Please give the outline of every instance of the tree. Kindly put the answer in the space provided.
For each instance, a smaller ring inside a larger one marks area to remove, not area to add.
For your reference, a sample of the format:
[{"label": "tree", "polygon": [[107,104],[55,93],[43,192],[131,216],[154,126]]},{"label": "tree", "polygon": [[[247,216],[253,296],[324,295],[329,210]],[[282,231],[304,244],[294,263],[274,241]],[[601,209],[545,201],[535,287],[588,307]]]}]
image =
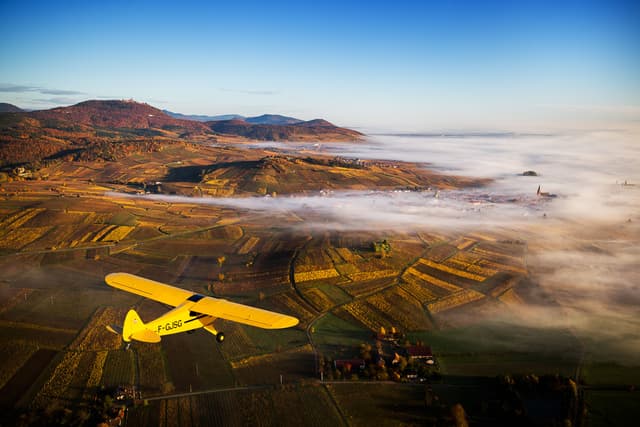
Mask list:
[{"label": "tree", "polygon": [[408,364],[407,358],[402,356],[399,357],[398,366],[400,372],[403,372],[406,368]]},{"label": "tree", "polygon": [[384,353],[382,345],[382,342],[379,340],[377,340],[376,343],[376,350],[378,354],[378,355],[382,356]]},{"label": "tree", "polygon": [[427,408],[430,408],[432,406],[434,399],[434,395],[433,391],[430,386],[427,386],[425,392],[425,404]]},{"label": "tree", "polygon": [[468,422],[466,418],[466,414],[461,404],[457,403],[451,409],[451,413],[456,427],[468,427]]},{"label": "tree", "polygon": [[113,399],[111,396],[107,395],[106,395],[103,401],[103,406],[105,410],[107,410],[111,408],[113,404]]},{"label": "tree", "polygon": [[389,377],[386,367],[383,365],[381,366],[379,366],[378,371],[376,375],[376,379],[380,381],[386,381],[390,378]]},{"label": "tree", "polygon": [[367,343],[364,343],[360,345],[360,357],[364,360],[369,362],[372,358],[371,352],[372,348],[371,345]]},{"label": "tree", "polygon": [[171,381],[167,381],[163,383],[162,387],[162,391],[165,395],[166,394],[173,392],[176,389]]},{"label": "tree", "polygon": [[383,258],[389,255],[391,251],[391,246],[385,238],[384,240],[376,242],[373,242],[372,246],[375,253],[377,254],[382,258]]},{"label": "tree", "polygon": [[571,395],[571,396],[573,399],[577,399],[578,393],[577,385],[573,379],[569,378],[568,380],[568,384]]}]

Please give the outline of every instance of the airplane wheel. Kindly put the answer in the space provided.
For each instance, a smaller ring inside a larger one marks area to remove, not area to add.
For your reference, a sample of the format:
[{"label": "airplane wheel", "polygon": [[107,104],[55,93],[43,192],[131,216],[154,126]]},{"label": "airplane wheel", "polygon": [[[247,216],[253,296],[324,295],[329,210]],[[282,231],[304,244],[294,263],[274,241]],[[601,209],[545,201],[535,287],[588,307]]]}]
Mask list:
[{"label": "airplane wheel", "polygon": [[218,332],[216,335],[216,341],[220,343],[224,341],[225,337],[224,333],[222,332]]}]

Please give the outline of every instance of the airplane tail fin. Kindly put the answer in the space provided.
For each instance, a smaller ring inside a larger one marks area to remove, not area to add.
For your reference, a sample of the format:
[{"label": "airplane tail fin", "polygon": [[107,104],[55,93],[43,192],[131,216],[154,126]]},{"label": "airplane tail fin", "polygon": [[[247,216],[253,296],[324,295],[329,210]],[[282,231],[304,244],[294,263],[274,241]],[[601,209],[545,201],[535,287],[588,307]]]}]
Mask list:
[{"label": "airplane tail fin", "polygon": [[[131,309],[126,315],[123,327],[121,333],[124,341],[127,342],[134,340],[151,343],[155,343],[160,342],[160,336],[155,332],[146,328],[146,326],[135,310]],[[112,332],[116,332],[120,328],[108,327]]]}]

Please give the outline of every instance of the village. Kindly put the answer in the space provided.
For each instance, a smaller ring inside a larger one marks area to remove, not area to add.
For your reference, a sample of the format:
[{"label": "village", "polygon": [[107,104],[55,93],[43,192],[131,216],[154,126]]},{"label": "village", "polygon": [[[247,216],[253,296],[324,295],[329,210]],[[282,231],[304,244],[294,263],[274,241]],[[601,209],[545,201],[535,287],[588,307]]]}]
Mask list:
[{"label": "village", "polygon": [[[383,381],[412,382],[425,382],[432,378],[439,378],[439,368],[433,355],[431,347],[421,342],[413,344],[406,340],[405,335],[397,331],[395,327],[391,327],[388,332],[383,326],[379,331],[372,336],[372,343],[363,343],[353,352],[358,356],[350,359],[334,359],[327,374],[328,379],[359,380],[363,379]],[[325,380],[326,361],[322,361],[320,368],[321,379]]]}]

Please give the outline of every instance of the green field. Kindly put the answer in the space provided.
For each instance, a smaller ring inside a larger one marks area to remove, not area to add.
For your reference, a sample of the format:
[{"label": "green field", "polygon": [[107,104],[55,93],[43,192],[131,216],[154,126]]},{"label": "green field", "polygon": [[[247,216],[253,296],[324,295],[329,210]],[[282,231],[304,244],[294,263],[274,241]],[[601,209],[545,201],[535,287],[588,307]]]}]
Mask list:
[{"label": "green field", "polygon": [[322,354],[327,357],[336,358],[349,358],[353,357],[359,345],[370,341],[372,335],[370,331],[340,318],[331,313],[327,313],[313,325],[312,339]]},{"label": "green field", "polygon": [[549,374],[557,374],[565,376],[574,376],[577,365],[577,360],[566,360],[558,356],[529,353],[506,353],[449,354],[436,357],[441,373],[452,376],[474,376],[493,377],[501,375],[524,375],[534,373],[538,375]]},{"label": "green field", "polygon": [[561,354],[565,357],[575,356],[579,347],[579,342],[568,330],[535,328],[504,322],[489,320],[465,327],[431,331],[409,333],[408,337],[412,340],[419,340],[429,344],[435,353],[475,353],[498,352],[530,352],[544,354]]},{"label": "green field", "polygon": [[420,386],[396,384],[344,384],[336,383],[325,386],[335,400],[349,424],[355,426],[370,426],[374,419],[376,426],[421,425],[426,425],[428,419],[426,415],[424,400],[424,388]]},{"label": "green field", "polygon": [[618,385],[631,385],[640,386],[640,365],[628,366],[612,362],[600,363],[591,361],[584,364],[582,371],[582,377],[585,383],[589,385],[603,386]]},{"label": "green field", "polygon": [[589,390],[585,392],[585,398],[588,411],[588,425],[592,427],[627,427],[637,426],[640,418],[640,393],[637,391],[633,392],[627,391],[615,391]]},{"label": "green field", "polygon": [[245,331],[247,335],[255,346],[257,354],[266,353],[271,353],[276,351],[280,351],[301,346],[307,343],[306,333],[297,327],[279,331],[265,330],[258,328],[241,326]]},{"label": "green field", "polygon": [[494,376],[510,374],[558,374],[566,376],[574,376],[580,359],[579,344],[576,338],[567,331],[538,329],[511,325],[506,323],[487,322],[463,328],[407,334],[411,341],[421,341],[430,345],[443,374],[451,375]]},{"label": "green field", "polygon": [[183,392],[230,386],[234,384],[234,379],[229,364],[224,358],[220,346],[212,335],[203,330],[192,334],[178,334],[169,336],[162,340],[162,345],[166,359],[166,366],[176,392]]}]

